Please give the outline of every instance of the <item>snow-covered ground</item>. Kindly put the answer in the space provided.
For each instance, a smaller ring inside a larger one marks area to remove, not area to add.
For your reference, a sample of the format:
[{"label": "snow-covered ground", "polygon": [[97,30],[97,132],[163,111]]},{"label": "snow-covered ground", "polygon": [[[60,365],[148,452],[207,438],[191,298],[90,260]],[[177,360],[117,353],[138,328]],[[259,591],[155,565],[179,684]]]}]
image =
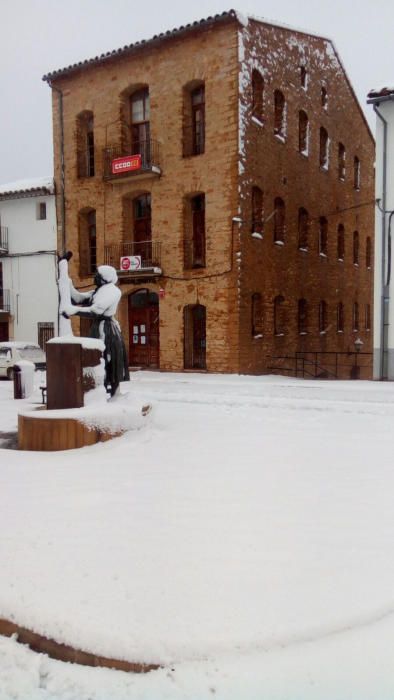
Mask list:
[{"label": "snow-covered ground", "polygon": [[[81,450],[55,453],[29,453],[0,449],[0,615],[59,641],[106,656],[164,665],[162,669],[142,676],[62,664],[17,645],[14,640],[0,639],[0,699],[50,700],[203,699],[215,697],[224,700],[391,700],[394,696],[394,553],[394,384],[304,381],[279,377],[246,377],[186,374],[136,373],[122,388],[121,404],[129,410],[151,402],[153,411],[121,438]],[[12,401],[12,383],[0,382],[0,431],[16,431],[17,413],[42,397],[37,391],[31,400]]]}]

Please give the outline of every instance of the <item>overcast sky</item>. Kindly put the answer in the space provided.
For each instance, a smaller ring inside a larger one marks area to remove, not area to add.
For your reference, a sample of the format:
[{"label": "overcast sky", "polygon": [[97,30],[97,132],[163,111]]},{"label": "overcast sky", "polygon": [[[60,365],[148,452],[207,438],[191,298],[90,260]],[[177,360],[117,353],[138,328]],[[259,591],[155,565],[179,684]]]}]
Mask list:
[{"label": "overcast sky", "polygon": [[49,175],[53,172],[50,89],[41,79],[45,73],[178,26],[232,8],[315,32],[333,39],[373,131],[375,124],[372,108],[366,105],[366,95],[370,88],[394,83],[394,0],[269,0],[239,0],[238,6],[222,0],[200,0],[196,3],[179,0],[146,0],[140,3],[133,0],[0,0],[1,33],[0,50],[0,184],[30,177]]}]

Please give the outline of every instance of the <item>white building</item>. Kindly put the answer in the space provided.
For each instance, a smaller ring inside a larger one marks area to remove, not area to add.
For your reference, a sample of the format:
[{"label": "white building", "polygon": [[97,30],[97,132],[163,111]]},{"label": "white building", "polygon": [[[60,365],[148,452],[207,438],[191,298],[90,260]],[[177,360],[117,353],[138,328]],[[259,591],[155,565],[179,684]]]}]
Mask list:
[{"label": "white building", "polygon": [[56,277],[57,266],[56,243],[56,218],[54,184],[51,177],[8,183],[0,187],[0,340],[18,340],[38,342],[43,346],[45,340],[57,333],[58,317],[58,295]]},{"label": "white building", "polygon": [[394,227],[394,87],[371,91],[368,96],[368,103],[373,105],[376,116],[376,169],[375,194],[377,202],[375,218],[375,264],[374,287],[374,358],[373,375],[375,379],[385,379],[394,380],[394,293],[393,289],[394,259],[394,247],[392,243]]}]

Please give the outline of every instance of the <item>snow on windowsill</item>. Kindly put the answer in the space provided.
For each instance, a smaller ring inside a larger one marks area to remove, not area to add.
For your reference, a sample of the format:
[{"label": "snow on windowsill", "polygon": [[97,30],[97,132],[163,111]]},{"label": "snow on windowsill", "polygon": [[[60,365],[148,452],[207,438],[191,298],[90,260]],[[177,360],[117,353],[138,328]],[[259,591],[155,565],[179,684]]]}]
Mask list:
[{"label": "snow on windowsill", "polygon": [[263,334],[259,333],[261,334],[255,334],[253,335],[253,339],[259,339],[263,338]]},{"label": "snow on windowsill", "polygon": [[282,143],[285,143],[286,141],[286,137],[278,133],[275,133],[274,135],[276,139]]},{"label": "snow on windowsill", "polygon": [[253,232],[250,236],[256,239],[263,240],[263,234],[262,234],[258,232]]},{"label": "snow on windowsill", "polygon": [[259,126],[264,127],[264,122],[254,115],[252,115],[251,120],[253,122]]},{"label": "snow on windowsill", "polygon": [[322,330],[321,332],[320,330],[320,335],[324,335],[328,332],[326,330]]},{"label": "snow on windowsill", "polygon": [[342,258],[338,258],[338,262],[339,262],[343,263],[344,261],[344,259]]},{"label": "snow on windowsill", "polygon": [[301,331],[300,330],[299,335],[304,336],[306,336],[308,334],[307,331]]},{"label": "snow on windowsill", "polygon": [[275,333],[275,337],[284,337],[285,335],[285,333],[281,332],[279,333]]},{"label": "snow on windowsill", "polygon": [[319,255],[321,257],[327,259],[327,254],[322,252],[320,252]]},{"label": "snow on windowsill", "polygon": [[301,252],[309,252],[309,249],[308,248],[300,247],[297,249]]},{"label": "snow on windowsill", "polygon": [[280,240],[275,240],[274,243],[275,245],[280,246],[284,246],[285,244],[285,242]]}]

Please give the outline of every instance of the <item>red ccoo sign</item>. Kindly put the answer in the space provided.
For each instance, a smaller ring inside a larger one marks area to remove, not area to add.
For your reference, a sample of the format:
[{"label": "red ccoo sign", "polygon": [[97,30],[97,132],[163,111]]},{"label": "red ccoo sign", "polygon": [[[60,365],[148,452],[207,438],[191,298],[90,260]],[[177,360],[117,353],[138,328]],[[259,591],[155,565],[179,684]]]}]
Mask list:
[{"label": "red ccoo sign", "polygon": [[130,156],[125,156],[112,160],[112,174],[117,175],[125,172],[137,170],[141,168],[141,154]]}]

